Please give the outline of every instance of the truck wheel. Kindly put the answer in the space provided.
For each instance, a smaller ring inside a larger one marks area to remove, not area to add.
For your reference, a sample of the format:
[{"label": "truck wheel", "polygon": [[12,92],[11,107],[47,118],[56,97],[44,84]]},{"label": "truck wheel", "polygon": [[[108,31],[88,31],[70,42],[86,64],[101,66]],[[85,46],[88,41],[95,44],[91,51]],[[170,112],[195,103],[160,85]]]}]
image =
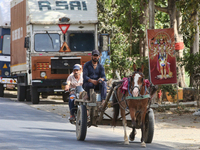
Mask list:
[{"label": "truck wheel", "polygon": [[49,96],[45,93],[42,93],[41,97],[43,98],[47,98]]},{"label": "truck wheel", "polygon": [[0,97],[3,97],[4,95],[4,89],[3,84],[0,84]]},{"label": "truck wheel", "polygon": [[76,134],[77,140],[84,141],[86,136],[87,130],[87,110],[85,105],[81,105],[78,109],[77,115],[76,126]]},{"label": "truck wheel", "polygon": [[26,89],[26,101],[31,101],[31,95],[30,86],[27,86]]},{"label": "truck wheel", "polygon": [[149,112],[146,114],[145,125],[145,143],[151,143],[153,139],[154,131],[154,113],[152,109],[150,108]]},{"label": "truck wheel", "polygon": [[39,102],[39,92],[37,92],[37,87],[31,87],[31,98],[32,104],[38,104]]},{"label": "truck wheel", "polygon": [[69,99],[69,94],[67,93],[63,93],[62,97],[63,95],[63,100],[64,102],[68,102],[69,101],[68,97]]},{"label": "truck wheel", "polygon": [[26,97],[26,86],[22,86],[18,85],[17,88],[17,97],[18,101],[24,101]]}]

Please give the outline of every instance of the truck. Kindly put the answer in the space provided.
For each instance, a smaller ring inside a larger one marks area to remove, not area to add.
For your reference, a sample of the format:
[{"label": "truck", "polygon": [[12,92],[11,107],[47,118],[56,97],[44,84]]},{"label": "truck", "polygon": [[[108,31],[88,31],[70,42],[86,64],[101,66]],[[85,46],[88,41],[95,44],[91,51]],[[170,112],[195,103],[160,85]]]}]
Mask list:
[{"label": "truck", "polygon": [[5,5],[5,2],[4,4],[2,0],[0,3],[0,97],[3,97],[4,95],[4,90],[5,88],[10,89],[12,89],[16,87],[17,81],[16,76],[11,76],[10,71],[10,18],[9,20],[10,12],[9,14],[10,9],[9,5]]},{"label": "truck", "polygon": [[80,64],[83,66],[87,61],[91,60],[91,54],[92,50],[97,49],[101,51],[105,51],[109,50],[109,35],[105,34],[98,34],[97,27],[98,23],[97,14],[97,7],[96,0],[79,0],[77,1],[67,0],[13,0],[11,2],[11,73],[17,75],[17,97],[18,101],[30,100],[34,104],[38,104],[40,101],[40,96],[45,97],[49,95],[62,95],[65,103],[67,100],[67,96],[63,89],[63,84],[71,72],[75,64]]}]

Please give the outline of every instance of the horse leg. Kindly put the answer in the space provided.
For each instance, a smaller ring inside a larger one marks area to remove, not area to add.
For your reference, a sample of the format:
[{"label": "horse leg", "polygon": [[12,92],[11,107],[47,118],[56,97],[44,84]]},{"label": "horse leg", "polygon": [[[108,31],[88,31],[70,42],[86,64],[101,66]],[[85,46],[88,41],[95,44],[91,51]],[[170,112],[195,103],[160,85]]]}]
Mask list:
[{"label": "horse leg", "polygon": [[144,142],[145,134],[145,121],[146,111],[142,111],[144,112],[141,114],[141,130],[142,134],[141,141],[141,145],[142,147],[146,147],[146,143]]},{"label": "horse leg", "polygon": [[126,126],[127,122],[126,121],[125,111],[122,107],[121,109],[121,112],[122,120],[124,131],[124,142],[125,144],[129,144],[129,142],[126,131]]},{"label": "horse leg", "polygon": [[136,120],[135,113],[135,109],[130,109],[130,114],[132,121],[132,131],[129,136],[129,139],[132,141],[134,141],[136,133],[136,129],[135,131],[136,125]]},{"label": "horse leg", "polygon": [[132,126],[132,131],[129,136],[129,140],[132,141],[134,141],[136,133],[135,126],[136,128],[136,123],[134,119],[132,122],[133,128]]}]

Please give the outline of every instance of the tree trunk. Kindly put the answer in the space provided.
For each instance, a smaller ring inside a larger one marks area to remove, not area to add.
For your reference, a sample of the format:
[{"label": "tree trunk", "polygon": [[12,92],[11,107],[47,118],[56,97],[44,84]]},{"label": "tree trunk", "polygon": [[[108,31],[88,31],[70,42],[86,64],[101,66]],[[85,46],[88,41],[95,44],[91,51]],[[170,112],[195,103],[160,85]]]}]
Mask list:
[{"label": "tree trunk", "polygon": [[[164,7],[166,8],[155,6],[155,7],[157,10],[168,13],[170,18],[170,28],[174,28],[174,33],[175,41],[176,43],[181,42],[183,42],[183,36],[180,31],[179,27],[181,23],[182,19],[182,17],[180,13],[180,12],[177,11],[176,6],[176,1],[172,0],[168,0],[168,7]],[[177,71],[180,76],[178,78],[178,85],[181,87],[185,87],[185,70],[182,66],[182,68],[180,67],[176,67],[178,68]],[[181,50],[176,51],[176,57],[181,57],[179,58],[183,57],[183,49]]]},{"label": "tree trunk", "polygon": [[132,7],[131,5],[129,9],[130,19],[130,55],[132,55],[132,23],[133,25],[132,20]]},{"label": "tree trunk", "polygon": [[196,10],[195,14],[194,18],[195,16],[195,22],[194,23],[196,26],[196,33],[194,37],[193,48],[193,54],[200,52],[199,51],[199,31],[198,18],[198,14]]},{"label": "tree trunk", "polygon": [[[182,24],[182,17],[180,12],[178,10],[177,12],[176,5],[175,6],[176,2],[177,1],[172,0],[168,0],[168,10],[170,18],[170,27],[175,29],[174,30],[175,43],[183,42],[183,36],[180,31],[180,27],[179,29],[181,22]],[[185,71],[184,67],[179,67],[178,65],[177,69],[178,75],[178,85],[181,87],[185,87]],[[176,51],[176,57],[182,58],[183,56],[183,49]]]},{"label": "tree trunk", "polygon": [[[145,33],[142,29],[139,32],[140,36],[139,37],[139,41],[140,53],[140,57],[143,57],[148,56],[147,42],[146,39],[146,32]],[[143,0],[141,0],[141,4],[140,9],[141,12],[145,12],[143,13],[141,13],[140,20],[140,24],[144,25],[145,27],[145,32],[146,30],[147,28],[147,23],[148,19],[147,21],[148,15],[148,4]]]},{"label": "tree trunk", "polygon": [[[182,16],[180,12],[181,11],[176,11],[176,15],[177,25],[176,27],[177,31],[176,39],[176,43],[183,42],[183,34],[181,33],[181,29],[180,27],[182,23]],[[181,77],[179,82],[179,86],[181,87],[185,87],[187,86],[185,82],[185,70],[184,65],[183,67],[179,67],[180,77]],[[179,50],[178,51],[178,57],[181,58],[183,57],[183,49]]]},{"label": "tree trunk", "polygon": [[155,16],[155,11],[154,0],[149,0],[149,29],[154,29],[155,27],[155,20],[154,22]]},{"label": "tree trunk", "polygon": [[144,14],[145,12],[144,17],[144,24],[145,26],[144,39],[143,38],[144,42],[143,49],[144,49],[143,53],[143,57],[147,57],[148,55],[148,54],[147,39],[146,41],[147,37],[147,32],[146,31],[148,27],[149,10],[148,3],[145,3]]}]

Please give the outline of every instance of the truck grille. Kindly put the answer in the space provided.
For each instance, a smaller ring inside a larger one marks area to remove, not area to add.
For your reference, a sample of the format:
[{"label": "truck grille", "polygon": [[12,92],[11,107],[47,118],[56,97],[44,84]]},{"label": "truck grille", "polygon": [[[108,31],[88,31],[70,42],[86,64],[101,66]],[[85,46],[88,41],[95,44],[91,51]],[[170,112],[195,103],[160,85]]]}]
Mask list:
[{"label": "truck grille", "polygon": [[70,74],[73,70],[73,66],[76,64],[80,64],[80,59],[67,59],[66,56],[64,60],[63,58],[60,59],[51,59],[51,74]]}]

